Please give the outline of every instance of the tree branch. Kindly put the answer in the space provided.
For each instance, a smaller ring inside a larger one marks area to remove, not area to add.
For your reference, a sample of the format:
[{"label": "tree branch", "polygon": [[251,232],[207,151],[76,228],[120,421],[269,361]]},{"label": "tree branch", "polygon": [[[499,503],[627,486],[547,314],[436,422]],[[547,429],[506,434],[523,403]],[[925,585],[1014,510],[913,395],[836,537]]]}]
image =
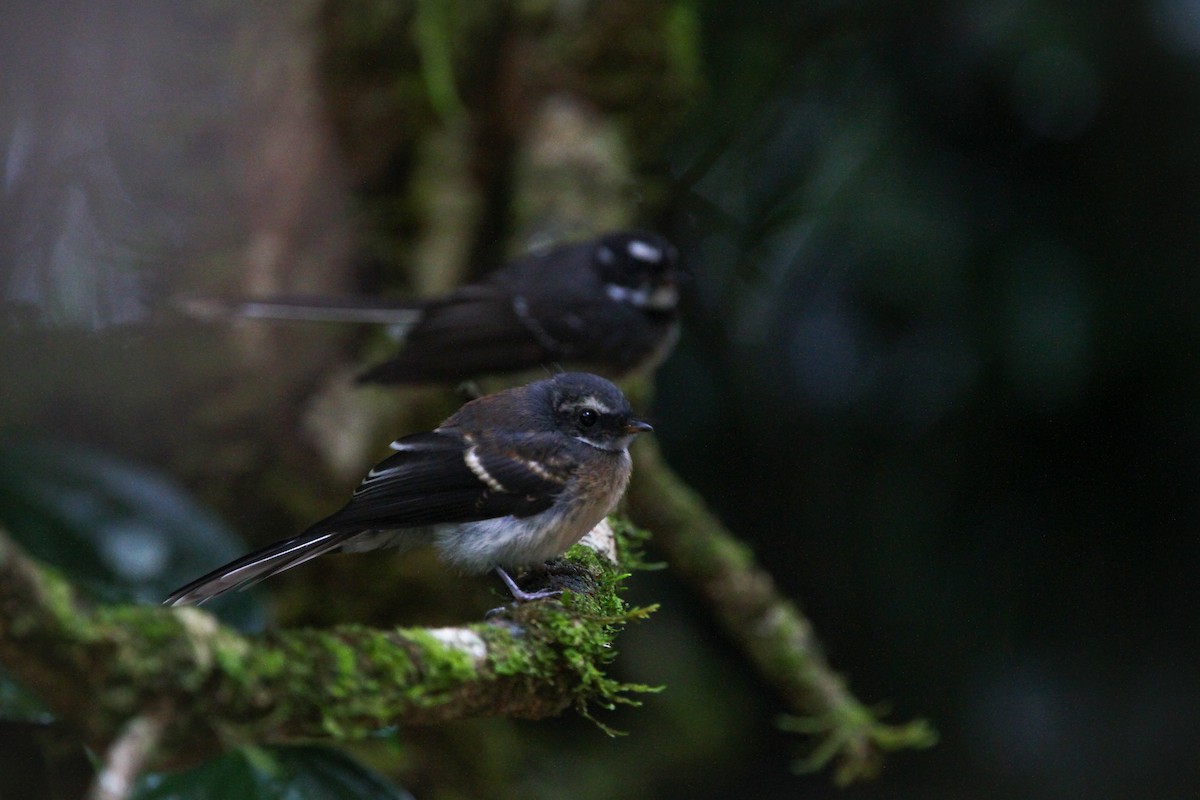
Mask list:
[{"label": "tree branch", "polygon": [[628,611],[616,594],[617,566],[602,555],[613,532],[605,523],[590,535],[599,550],[578,544],[567,556],[574,568],[564,601],[523,604],[487,622],[451,628],[378,630],[347,624],[324,630],[284,630],[251,637],[230,631],[201,609],[141,606],[89,607],[80,600],[66,581],[36,564],[0,531],[0,662],[45,701],[52,711],[79,727],[90,742],[103,748],[120,737],[130,722],[154,708],[174,708],[162,731],[163,752],[193,758],[227,741],[281,742],[319,738],[356,739],[386,726],[426,724],[480,716],[543,718],[573,707],[585,712],[590,705],[632,701],[626,695],[646,688],[612,681],[601,669],[614,656],[610,646],[623,622],[646,615],[647,610]]},{"label": "tree branch", "polygon": [[884,750],[929,747],[937,736],[923,719],[899,726],[885,725],[849,691],[843,678],[833,671],[822,654],[811,625],[794,603],[780,594],[770,574],[758,565],[750,549],[724,528],[698,495],[667,466],[654,440],[639,441],[634,449],[635,469],[627,495],[629,512],[635,523],[653,532],[655,544],[662,549],[674,570],[707,600],[729,636],[736,641],[768,682],[778,691],[789,710],[803,717],[785,721],[784,728],[825,737],[810,757],[798,765],[801,770],[817,770],[837,758],[837,780],[844,784],[876,773]]}]

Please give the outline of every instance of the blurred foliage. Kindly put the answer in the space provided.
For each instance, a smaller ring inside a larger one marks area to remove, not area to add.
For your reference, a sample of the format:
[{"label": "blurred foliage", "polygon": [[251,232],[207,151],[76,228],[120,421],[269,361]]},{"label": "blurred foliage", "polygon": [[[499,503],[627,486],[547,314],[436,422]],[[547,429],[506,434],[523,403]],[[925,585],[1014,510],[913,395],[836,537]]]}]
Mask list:
[{"label": "blurred foliage", "polygon": [[[200,574],[243,553],[246,546],[210,512],[160,476],[91,448],[9,434],[0,437],[0,522],[8,534],[39,560],[61,571],[97,602],[160,602],[172,590]],[[0,669],[0,718],[46,723],[51,719],[41,702]],[[264,607],[251,595],[241,593],[211,605],[213,612],[240,630],[261,630],[265,621]]]},{"label": "blurred foliage", "polygon": [[412,796],[341,753],[325,748],[306,746],[235,749],[189,771],[170,774],[152,774],[142,777],[130,800],[301,800],[409,800]]},{"label": "blurred foliage", "polygon": [[[209,511],[157,475],[90,448],[6,434],[0,442],[0,521],[10,535],[39,560],[60,570],[98,602],[160,602],[170,591],[214,566],[244,553],[246,546]],[[141,800],[173,798],[322,798],[338,799],[411,797],[337,751],[316,747],[281,747],[257,750],[234,750],[185,773],[145,776],[135,796]],[[49,718],[39,701],[0,671],[0,714],[5,720],[26,720],[45,723]],[[265,621],[264,609],[252,594],[235,593],[226,600],[214,601],[209,608],[227,623],[243,630],[261,630]],[[0,769],[19,768],[0,758]]]},{"label": "blurred foliage", "polygon": [[1200,734],[1200,694],[1183,678],[1200,667],[1200,646],[1191,621],[1200,610],[1189,576],[1198,562],[1192,470],[1200,444],[1193,356],[1200,328],[1184,297],[1196,296],[1200,167],[1194,152],[1200,93],[1195,5],[1168,1],[1085,7],[1057,2],[875,4],[766,2],[752,6],[702,2],[710,99],[671,150],[678,187],[670,219],[694,272],[689,331],[659,377],[660,433],[667,455],[803,601],[833,655],[861,696],[893,698],[899,713],[928,713],[944,736],[930,755],[891,762],[882,786],[858,790],[867,797],[1185,796],[1200,774],[1178,742]]},{"label": "blurred foliage", "polygon": [[[58,569],[99,602],[159,602],[181,584],[243,553],[247,546],[215,516],[161,476],[89,447],[9,434],[0,439],[0,521],[12,537],[37,559]],[[262,606],[251,594],[237,593],[227,603],[214,603],[211,609],[229,624],[246,631],[261,629],[266,618]]]},{"label": "blurred foliage", "polygon": [[53,717],[41,701],[7,673],[4,669],[0,668],[0,719],[7,721],[30,722],[49,722]]}]

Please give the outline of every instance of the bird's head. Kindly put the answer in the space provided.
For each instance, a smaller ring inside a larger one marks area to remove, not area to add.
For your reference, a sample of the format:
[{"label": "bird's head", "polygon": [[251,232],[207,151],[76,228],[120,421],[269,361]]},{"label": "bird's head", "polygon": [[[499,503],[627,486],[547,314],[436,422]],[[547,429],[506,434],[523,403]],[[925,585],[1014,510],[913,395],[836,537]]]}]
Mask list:
[{"label": "bird's head", "polygon": [[556,429],[582,442],[598,449],[617,452],[626,450],[638,433],[653,431],[649,424],[636,418],[628,401],[619,388],[607,380],[587,373],[562,373],[545,381],[544,402],[548,403]]},{"label": "bird's head", "polygon": [[677,248],[664,238],[655,234],[643,232],[621,232],[607,235],[601,239],[595,250],[594,261],[603,282],[605,291],[611,300],[628,304],[650,312],[673,313],[678,305],[679,252]]}]

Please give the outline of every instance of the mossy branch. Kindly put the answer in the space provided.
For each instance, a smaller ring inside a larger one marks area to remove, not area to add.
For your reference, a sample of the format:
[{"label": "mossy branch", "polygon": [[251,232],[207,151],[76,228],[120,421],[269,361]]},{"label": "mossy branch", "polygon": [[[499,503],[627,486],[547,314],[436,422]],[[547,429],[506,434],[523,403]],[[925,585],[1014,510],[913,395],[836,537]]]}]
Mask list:
[{"label": "mossy branch", "polygon": [[803,771],[819,769],[836,760],[837,782],[845,784],[875,774],[885,750],[929,747],[937,738],[931,727],[922,720],[899,726],[886,725],[851,693],[842,677],[832,670],[821,651],[811,625],[794,603],[780,594],[770,574],[758,565],[749,547],[731,534],[707,508],[702,498],[682,481],[665,462],[655,442],[644,438],[634,447],[635,471],[627,495],[629,512],[634,522],[653,532],[655,544],[663,551],[674,570],[706,599],[722,626],[780,695],[789,710],[796,714],[784,727],[823,737],[811,756],[797,765]]},{"label": "mossy branch", "polygon": [[568,555],[564,569],[568,590],[562,600],[523,604],[486,622],[450,628],[377,630],[349,624],[322,630],[286,630],[248,637],[227,628],[201,609],[145,606],[92,607],[82,601],[65,580],[30,559],[0,531],[0,662],[62,718],[77,726],[92,745],[105,748],[126,733],[129,723],[152,709],[169,709],[160,736],[162,754],[195,757],[225,743],[359,738],[385,727],[427,724],[481,716],[544,718],[571,708],[608,707],[647,687],[621,684],[605,676],[603,667],[613,656],[612,643],[623,622],[648,612],[627,610],[616,594],[618,566],[590,548],[578,544]]}]

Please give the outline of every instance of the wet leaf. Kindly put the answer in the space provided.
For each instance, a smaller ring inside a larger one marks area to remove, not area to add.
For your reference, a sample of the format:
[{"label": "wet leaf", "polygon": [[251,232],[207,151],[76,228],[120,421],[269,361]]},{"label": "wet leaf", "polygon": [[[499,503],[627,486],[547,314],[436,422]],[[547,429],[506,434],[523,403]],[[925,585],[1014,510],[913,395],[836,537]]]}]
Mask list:
[{"label": "wet leaf", "polygon": [[411,800],[411,795],[339,751],[315,746],[246,748],[227,753],[187,772],[151,774],[142,778],[132,800],[222,800],[227,797],[242,800]]},{"label": "wet leaf", "polygon": [[[58,569],[101,602],[161,602],[174,588],[247,551],[247,546],[219,518],[161,475],[94,449],[47,440],[10,436],[0,439],[0,519],[12,537],[35,558]],[[207,607],[228,623],[245,631],[261,629],[265,617],[260,603],[251,595],[237,593]]]}]

